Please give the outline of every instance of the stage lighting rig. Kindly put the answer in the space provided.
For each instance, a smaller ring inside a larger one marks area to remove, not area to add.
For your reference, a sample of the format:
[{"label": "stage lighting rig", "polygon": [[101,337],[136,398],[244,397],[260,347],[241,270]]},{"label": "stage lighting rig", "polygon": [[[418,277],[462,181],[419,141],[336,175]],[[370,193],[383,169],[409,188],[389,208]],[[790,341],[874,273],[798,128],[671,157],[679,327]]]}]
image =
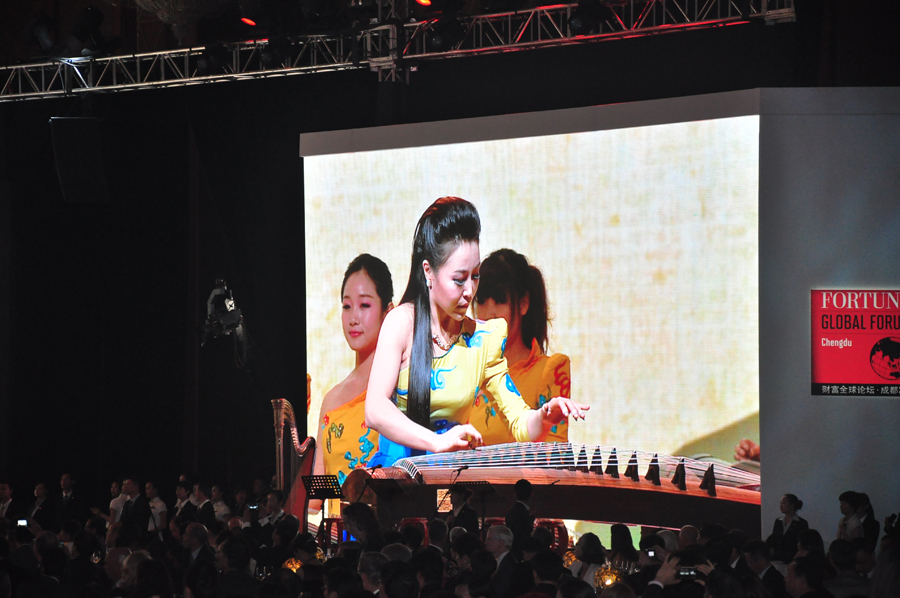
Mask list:
[{"label": "stage lighting rig", "polygon": [[215,43],[207,46],[198,60],[196,68],[198,75],[203,76],[215,75],[225,72],[225,68],[229,63],[230,55],[229,51],[223,43]]},{"label": "stage lighting rig", "polygon": [[573,12],[568,21],[569,28],[572,33],[579,36],[595,33],[600,33],[603,20],[615,19],[615,13],[609,6],[600,2],[600,0],[579,0],[577,8]]},{"label": "stage lighting rig", "polygon": [[430,50],[436,52],[445,52],[451,49],[462,41],[466,33],[466,26],[456,15],[447,17],[443,17],[436,22],[431,28],[428,42]]}]

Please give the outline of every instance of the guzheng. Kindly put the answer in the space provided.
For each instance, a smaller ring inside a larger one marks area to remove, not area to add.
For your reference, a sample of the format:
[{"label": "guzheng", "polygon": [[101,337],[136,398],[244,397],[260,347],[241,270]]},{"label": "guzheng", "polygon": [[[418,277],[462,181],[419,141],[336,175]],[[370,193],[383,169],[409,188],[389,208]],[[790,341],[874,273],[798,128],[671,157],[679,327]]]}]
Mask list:
[{"label": "guzheng", "polygon": [[[518,479],[527,479],[534,485],[531,505],[538,517],[629,523],[673,528],[712,522],[754,533],[760,532],[760,475],[733,467],[685,458],[597,445],[568,443],[510,443],[454,453],[424,455],[400,460],[388,468],[354,471],[343,485],[344,496],[350,501],[360,500],[389,508],[393,517],[432,517],[437,505],[437,489],[446,488],[452,483],[489,482],[491,492],[482,492],[475,486],[474,508],[488,517],[503,516],[515,500],[513,486]],[[373,480],[391,479],[397,482],[394,492],[374,492],[371,487]]]}]

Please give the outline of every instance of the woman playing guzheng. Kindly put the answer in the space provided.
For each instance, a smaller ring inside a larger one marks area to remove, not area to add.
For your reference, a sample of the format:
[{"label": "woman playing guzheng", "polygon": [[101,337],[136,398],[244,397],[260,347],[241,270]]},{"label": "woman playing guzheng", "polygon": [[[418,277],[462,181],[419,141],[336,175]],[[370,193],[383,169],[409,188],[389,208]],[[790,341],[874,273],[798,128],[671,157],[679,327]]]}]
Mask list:
[{"label": "woman playing guzheng", "polygon": [[[315,475],[335,474],[341,483],[353,469],[366,465],[378,446],[378,434],[365,424],[365,396],[379,333],[386,315],[392,308],[393,287],[390,271],[383,261],[368,254],[361,254],[350,263],[345,272],[341,289],[342,328],[347,343],[356,354],[355,367],[345,379],[326,393],[321,408],[318,428]],[[321,501],[312,501],[311,510],[316,511],[321,508]]]},{"label": "woman playing guzheng", "polygon": [[[570,359],[561,353],[546,356],[549,317],[546,288],[541,272],[527,261],[526,257],[510,249],[501,249],[490,254],[481,264],[481,280],[475,298],[475,316],[483,321],[501,317],[507,322],[508,336],[504,353],[513,382],[531,409],[539,409],[554,397],[571,397]],[[470,422],[481,434],[486,445],[514,442],[508,422],[488,390],[483,388],[475,400],[475,408]],[[564,421],[552,426],[545,442],[568,442],[568,424]]]},{"label": "woman playing guzheng", "polygon": [[476,208],[461,198],[445,197],[432,204],[420,218],[415,232],[409,281],[399,306],[388,314],[382,327],[369,380],[365,410],[366,422],[380,434],[380,453],[369,461],[369,466],[390,465],[399,458],[422,452],[444,452],[469,448],[482,444],[481,434],[469,422],[475,399],[483,387],[487,389],[506,418],[513,438],[519,442],[543,440],[553,427],[570,416],[582,419],[588,407],[566,398],[553,398],[538,410],[532,409],[523,401],[510,376],[503,353],[507,334],[506,322],[502,318],[479,323],[466,316],[475,295],[480,274],[480,221]]}]

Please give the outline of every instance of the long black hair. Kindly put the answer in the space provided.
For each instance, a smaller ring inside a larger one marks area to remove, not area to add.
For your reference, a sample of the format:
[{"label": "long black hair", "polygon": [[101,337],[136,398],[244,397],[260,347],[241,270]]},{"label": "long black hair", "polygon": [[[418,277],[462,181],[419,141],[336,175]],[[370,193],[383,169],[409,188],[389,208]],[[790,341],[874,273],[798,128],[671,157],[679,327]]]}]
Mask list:
[{"label": "long black hair", "polygon": [[430,420],[431,377],[433,353],[432,342],[430,295],[422,263],[427,260],[433,270],[440,270],[452,252],[463,242],[478,242],[480,235],[480,220],[477,210],[469,201],[456,197],[442,197],[434,202],[423,214],[419,220],[415,231],[409,280],[400,303],[412,303],[415,312],[413,339],[410,361],[407,416],[413,421],[429,428]]},{"label": "long black hair", "polygon": [[546,289],[543,277],[539,269],[529,264],[526,257],[510,249],[501,249],[491,253],[481,264],[481,279],[475,299],[479,306],[489,299],[499,304],[509,303],[511,317],[516,317],[521,302],[528,297],[528,310],[521,318],[521,329],[522,341],[529,350],[535,340],[543,351],[547,352],[547,344],[549,313]]}]

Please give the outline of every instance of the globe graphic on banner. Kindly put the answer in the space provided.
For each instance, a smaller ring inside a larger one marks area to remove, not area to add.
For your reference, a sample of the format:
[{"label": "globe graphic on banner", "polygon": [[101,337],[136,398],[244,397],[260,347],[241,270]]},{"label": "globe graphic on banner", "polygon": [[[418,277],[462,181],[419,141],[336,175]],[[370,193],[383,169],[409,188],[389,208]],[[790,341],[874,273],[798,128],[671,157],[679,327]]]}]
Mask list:
[{"label": "globe graphic on banner", "polygon": [[870,363],[876,374],[885,379],[893,381],[900,381],[900,338],[894,337],[887,337],[876,342],[871,351],[870,356]]}]

